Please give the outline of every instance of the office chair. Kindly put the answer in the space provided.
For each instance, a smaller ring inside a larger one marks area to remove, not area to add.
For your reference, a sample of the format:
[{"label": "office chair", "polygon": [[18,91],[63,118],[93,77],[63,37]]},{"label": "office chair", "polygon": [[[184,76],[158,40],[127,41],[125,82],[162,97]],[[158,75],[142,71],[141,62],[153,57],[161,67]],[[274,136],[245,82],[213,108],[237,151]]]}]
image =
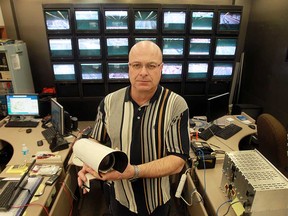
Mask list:
[{"label": "office chair", "polygon": [[276,118],[269,114],[265,113],[259,116],[257,120],[257,130],[259,143],[258,150],[280,171],[288,178],[288,173],[287,166],[288,168],[287,145],[287,132],[285,128]]}]

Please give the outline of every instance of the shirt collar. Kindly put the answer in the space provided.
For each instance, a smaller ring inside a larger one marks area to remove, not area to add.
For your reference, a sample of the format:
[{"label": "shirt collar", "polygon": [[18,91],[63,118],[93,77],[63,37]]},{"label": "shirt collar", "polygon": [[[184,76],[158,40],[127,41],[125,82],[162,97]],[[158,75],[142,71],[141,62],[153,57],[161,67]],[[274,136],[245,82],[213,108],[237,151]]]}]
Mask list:
[{"label": "shirt collar", "polygon": [[[155,93],[150,100],[151,101],[148,103],[152,103],[156,101],[159,97],[161,93],[163,87],[159,85],[158,85],[157,89]],[[125,98],[125,102],[132,101],[134,101],[131,96],[130,93],[131,89],[131,85],[126,88]]]}]

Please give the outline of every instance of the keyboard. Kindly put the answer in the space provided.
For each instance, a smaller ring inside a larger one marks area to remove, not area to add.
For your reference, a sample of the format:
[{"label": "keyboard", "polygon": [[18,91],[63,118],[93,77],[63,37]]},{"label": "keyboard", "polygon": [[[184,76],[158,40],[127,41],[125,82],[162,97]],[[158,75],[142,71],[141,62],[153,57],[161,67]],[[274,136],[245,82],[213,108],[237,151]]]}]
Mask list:
[{"label": "keyboard", "polygon": [[212,137],[218,132],[223,129],[219,126],[215,124],[212,124],[211,126],[207,128],[203,131],[200,133],[199,134],[199,138],[200,138],[206,141]]},{"label": "keyboard", "polygon": [[50,145],[57,134],[56,129],[55,131],[54,127],[50,127],[46,129],[41,132],[43,136],[47,141]]},{"label": "keyboard", "polygon": [[230,124],[228,125],[224,128],[216,133],[216,136],[220,137],[226,140],[228,139],[237,133],[241,130],[242,130],[242,127],[239,126],[235,124]]},{"label": "keyboard", "polygon": [[5,126],[6,127],[26,127],[30,128],[33,127],[37,127],[39,123],[40,122],[32,121],[8,121]]},{"label": "keyboard", "polygon": [[10,198],[11,199],[16,186],[18,182],[14,181],[16,182],[9,182],[5,183],[8,184],[5,189],[1,192],[0,197],[0,211],[5,211],[9,210],[9,209],[11,206]]}]

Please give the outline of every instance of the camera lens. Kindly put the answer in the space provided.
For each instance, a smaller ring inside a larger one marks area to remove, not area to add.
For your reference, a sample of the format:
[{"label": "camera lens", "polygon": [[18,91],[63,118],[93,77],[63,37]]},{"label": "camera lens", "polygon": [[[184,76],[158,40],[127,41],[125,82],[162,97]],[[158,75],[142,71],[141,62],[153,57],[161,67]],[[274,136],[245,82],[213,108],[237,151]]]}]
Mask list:
[{"label": "camera lens", "polygon": [[103,173],[105,173],[112,169],[115,163],[115,158],[114,154],[110,154],[106,156],[102,159],[102,160],[99,166],[99,171]]}]

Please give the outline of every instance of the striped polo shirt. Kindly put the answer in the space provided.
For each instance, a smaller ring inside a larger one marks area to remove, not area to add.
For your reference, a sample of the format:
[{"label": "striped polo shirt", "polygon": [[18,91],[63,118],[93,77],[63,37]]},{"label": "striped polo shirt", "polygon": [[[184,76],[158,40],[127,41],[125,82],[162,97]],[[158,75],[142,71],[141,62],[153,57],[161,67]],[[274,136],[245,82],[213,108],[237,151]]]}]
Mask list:
[{"label": "striped polo shirt", "polygon": [[[179,95],[159,85],[157,90],[149,102],[141,106],[137,105],[130,96],[130,86],[109,94],[103,99],[98,108],[95,125],[92,136],[101,143],[109,143],[112,148],[116,148],[125,152],[128,156],[130,163],[136,165],[152,161],[166,156],[172,154],[187,159],[189,155],[189,113],[186,101]],[[130,211],[137,213],[144,208],[149,215],[156,207],[166,203],[170,198],[170,191],[169,176],[158,178],[151,178],[137,179],[137,189],[135,193],[135,184],[127,180],[114,181],[115,197],[120,203],[130,209]]]}]

